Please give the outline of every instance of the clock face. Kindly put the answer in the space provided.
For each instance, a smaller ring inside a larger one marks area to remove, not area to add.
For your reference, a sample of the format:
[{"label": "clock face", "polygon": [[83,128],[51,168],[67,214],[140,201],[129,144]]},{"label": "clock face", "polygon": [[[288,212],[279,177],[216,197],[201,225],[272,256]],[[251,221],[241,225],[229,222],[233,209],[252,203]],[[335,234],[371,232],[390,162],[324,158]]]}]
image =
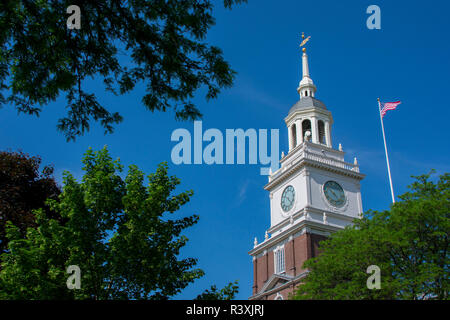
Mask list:
[{"label": "clock face", "polygon": [[294,188],[290,185],[284,189],[284,190],[281,197],[281,206],[284,212],[291,210],[294,204],[295,197],[295,193]]},{"label": "clock face", "polygon": [[335,207],[341,207],[345,204],[346,198],[343,188],[336,182],[334,181],[329,181],[324,184],[323,189],[326,198],[331,205]]}]

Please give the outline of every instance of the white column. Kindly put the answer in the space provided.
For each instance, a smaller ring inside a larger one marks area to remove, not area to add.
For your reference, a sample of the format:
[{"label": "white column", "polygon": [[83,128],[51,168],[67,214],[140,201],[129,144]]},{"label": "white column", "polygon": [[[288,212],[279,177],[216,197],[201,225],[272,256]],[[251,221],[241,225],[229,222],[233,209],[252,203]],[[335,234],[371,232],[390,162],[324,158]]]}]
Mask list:
[{"label": "white column", "polygon": [[297,140],[297,145],[301,144],[303,141],[302,132],[301,121],[302,123],[301,119],[299,119],[295,121],[296,126]]},{"label": "white column", "polygon": [[293,148],[295,148],[298,144],[298,139],[296,127],[295,125],[295,131],[294,128],[295,123],[293,123],[291,127],[291,132],[292,130],[291,135],[293,140],[292,147]]},{"label": "white column", "polygon": [[357,193],[357,198],[359,214],[361,216],[363,212],[362,201],[361,197],[360,186],[358,182],[357,184],[354,185],[356,185]]},{"label": "white column", "polygon": [[332,148],[331,138],[330,125],[329,121],[326,121],[325,124],[325,129],[326,145],[330,148]]},{"label": "white column", "polygon": [[304,177],[305,181],[304,180],[306,187],[306,207],[311,205],[312,203],[311,185],[311,181],[310,176],[308,171],[304,168],[302,172],[302,176]]},{"label": "white column", "polygon": [[288,135],[289,147],[289,151],[294,147],[292,146],[293,144],[292,133],[291,126],[288,126]]},{"label": "white column", "polygon": [[317,121],[316,117],[311,117],[311,124],[312,138],[312,142],[314,143],[318,143],[318,138],[317,125]]},{"label": "white column", "polygon": [[271,226],[273,226],[275,222],[274,221],[273,201],[273,193],[271,193],[269,194],[270,200],[270,212]]}]

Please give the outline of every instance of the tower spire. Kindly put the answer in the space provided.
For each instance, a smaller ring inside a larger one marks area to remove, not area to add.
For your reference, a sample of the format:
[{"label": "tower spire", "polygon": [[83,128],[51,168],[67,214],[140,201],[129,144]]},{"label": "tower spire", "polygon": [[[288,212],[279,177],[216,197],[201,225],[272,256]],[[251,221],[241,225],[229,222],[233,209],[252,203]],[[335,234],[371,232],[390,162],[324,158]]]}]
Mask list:
[{"label": "tower spire", "polygon": [[306,39],[303,31],[302,34],[302,41],[299,47],[303,47],[302,50],[303,51],[302,58],[302,79],[299,84],[299,86],[297,90],[300,96],[300,98],[309,96],[314,97],[316,91],[316,87],[313,82],[313,81],[310,77],[309,71],[308,56],[306,53],[306,47],[304,47],[307,42],[308,42],[311,37],[309,35]]}]

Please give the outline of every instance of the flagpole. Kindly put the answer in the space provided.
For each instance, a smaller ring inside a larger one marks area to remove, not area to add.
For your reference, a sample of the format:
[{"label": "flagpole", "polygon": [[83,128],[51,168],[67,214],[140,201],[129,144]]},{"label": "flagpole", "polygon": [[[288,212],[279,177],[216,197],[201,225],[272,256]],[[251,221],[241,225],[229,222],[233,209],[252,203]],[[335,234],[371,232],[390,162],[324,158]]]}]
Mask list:
[{"label": "flagpole", "polygon": [[392,180],[391,176],[390,167],[386,142],[384,127],[383,121],[381,113],[381,105],[379,97],[378,99],[379,111],[381,124],[383,136],[385,151],[387,166],[389,179],[390,185],[391,190],[392,202],[395,203],[395,199],[394,194]]}]

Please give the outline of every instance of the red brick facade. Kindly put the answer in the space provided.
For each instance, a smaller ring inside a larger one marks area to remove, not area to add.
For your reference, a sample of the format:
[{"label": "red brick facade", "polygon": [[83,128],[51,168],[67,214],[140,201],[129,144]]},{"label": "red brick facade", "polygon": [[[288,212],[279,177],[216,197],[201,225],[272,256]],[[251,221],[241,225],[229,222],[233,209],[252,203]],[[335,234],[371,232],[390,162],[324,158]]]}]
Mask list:
[{"label": "red brick facade", "polygon": [[[276,298],[278,293],[282,295],[283,299],[287,299],[289,295],[301,279],[297,277],[303,274],[306,270],[302,268],[304,262],[308,259],[318,255],[319,242],[327,238],[325,236],[309,233],[305,233],[285,243],[284,247],[285,265],[285,272],[280,276],[285,276],[288,280],[280,279],[286,282],[279,282],[274,288],[263,293],[261,291],[274,274],[274,254],[272,250],[268,251],[265,255],[260,256],[253,260],[253,270],[254,274],[253,289],[253,295],[250,299],[267,299],[272,300]],[[277,281],[275,278],[271,280]]]}]

